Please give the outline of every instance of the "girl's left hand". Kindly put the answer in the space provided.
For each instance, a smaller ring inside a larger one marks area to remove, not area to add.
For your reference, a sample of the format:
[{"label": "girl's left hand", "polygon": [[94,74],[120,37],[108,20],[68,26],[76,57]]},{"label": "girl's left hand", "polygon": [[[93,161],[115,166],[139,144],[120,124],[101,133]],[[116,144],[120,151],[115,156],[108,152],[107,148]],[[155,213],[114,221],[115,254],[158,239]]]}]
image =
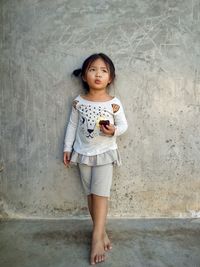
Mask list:
[{"label": "girl's left hand", "polygon": [[100,129],[105,135],[112,136],[113,136],[115,132],[115,128],[113,124],[109,124],[111,125],[105,125],[107,126],[102,125],[101,124]]}]

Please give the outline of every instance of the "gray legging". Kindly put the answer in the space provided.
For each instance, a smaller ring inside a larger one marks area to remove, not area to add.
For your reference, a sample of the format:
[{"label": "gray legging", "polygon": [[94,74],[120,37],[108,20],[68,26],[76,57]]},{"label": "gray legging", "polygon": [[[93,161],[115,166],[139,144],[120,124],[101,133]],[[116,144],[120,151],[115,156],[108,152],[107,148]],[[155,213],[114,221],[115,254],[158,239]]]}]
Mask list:
[{"label": "gray legging", "polygon": [[110,190],[112,182],[113,170],[113,163],[110,163],[110,164],[94,166],[90,166],[83,164],[78,164],[80,172],[80,175],[83,187],[84,190],[87,195],[94,194],[100,196],[109,197],[110,195]]}]

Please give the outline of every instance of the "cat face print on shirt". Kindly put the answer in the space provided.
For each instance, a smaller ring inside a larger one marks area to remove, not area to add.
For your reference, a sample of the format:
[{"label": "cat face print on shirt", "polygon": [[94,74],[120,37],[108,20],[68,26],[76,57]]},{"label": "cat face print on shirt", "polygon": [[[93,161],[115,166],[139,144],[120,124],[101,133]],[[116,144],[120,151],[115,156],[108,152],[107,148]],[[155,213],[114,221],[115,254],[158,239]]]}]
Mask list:
[{"label": "cat face print on shirt", "polygon": [[89,105],[91,104],[85,105],[84,104],[76,105],[78,104],[77,100],[75,104],[74,102],[74,107],[79,110],[80,115],[79,118],[79,125],[80,129],[86,138],[93,138],[97,136],[102,134],[100,130],[99,123],[100,120],[110,120],[111,116],[111,115],[105,108],[100,106],[101,105]]},{"label": "cat face print on shirt", "polygon": [[99,121],[102,120],[109,120],[110,116],[108,112],[100,106],[96,106],[86,105],[81,104],[79,108],[80,114],[80,127],[86,138],[93,138],[98,135],[101,134],[99,125]]}]

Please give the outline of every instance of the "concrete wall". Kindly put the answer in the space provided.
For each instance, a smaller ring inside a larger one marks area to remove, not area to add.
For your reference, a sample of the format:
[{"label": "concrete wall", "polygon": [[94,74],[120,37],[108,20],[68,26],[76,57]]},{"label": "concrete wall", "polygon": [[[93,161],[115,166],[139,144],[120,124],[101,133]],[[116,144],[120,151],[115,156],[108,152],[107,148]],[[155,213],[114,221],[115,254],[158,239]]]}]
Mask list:
[{"label": "concrete wall", "polygon": [[200,216],[200,81],[200,4],[198,0],[150,0],[117,0],[113,1],[79,0],[47,0],[43,1],[35,0],[0,0],[1,43],[0,47],[1,85],[1,115],[0,194],[0,203],[1,217],[24,217],[28,216],[49,217],[57,217],[87,214],[87,207],[80,183],[76,166],[66,169],[62,162],[63,141],[72,99],[81,91],[79,82],[70,78],[71,71],[82,64],[83,59],[94,52],[104,52],[113,59],[117,70],[117,80],[111,92],[119,97],[123,103],[129,124],[129,131],[117,139],[123,160],[123,166],[115,169],[110,204],[110,216],[157,217],[191,217]]}]

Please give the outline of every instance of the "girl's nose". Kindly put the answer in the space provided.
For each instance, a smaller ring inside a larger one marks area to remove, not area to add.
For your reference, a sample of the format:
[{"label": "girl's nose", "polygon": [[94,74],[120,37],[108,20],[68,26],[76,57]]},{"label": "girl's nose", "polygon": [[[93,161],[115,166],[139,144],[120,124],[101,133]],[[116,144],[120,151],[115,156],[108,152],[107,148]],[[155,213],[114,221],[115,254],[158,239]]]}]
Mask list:
[{"label": "girl's nose", "polygon": [[96,77],[101,77],[101,73],[97,71],[96,73]]}]

